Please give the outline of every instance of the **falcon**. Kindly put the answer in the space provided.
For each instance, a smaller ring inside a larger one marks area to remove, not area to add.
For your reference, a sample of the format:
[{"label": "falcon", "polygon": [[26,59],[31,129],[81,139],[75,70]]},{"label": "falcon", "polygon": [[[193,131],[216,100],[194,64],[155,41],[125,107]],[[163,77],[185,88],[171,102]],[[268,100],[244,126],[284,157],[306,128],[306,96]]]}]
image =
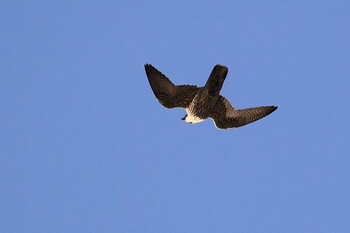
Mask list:
[{"label": "falcon", "polygon": [[198,87],[194,85],[174,85],[165,75],[150,64],[145,64],[145,69],[147,77],[154,94],[158,100],[164,107],[169,109],[177,107],[185,108],[187,114],[181,119],[192,124],[201,122],[208,118],[211,118],[218,129],[224,129],[235,128],[243,126],[258,120],[268,115],[277,109],[277,106],[264,106],[242,109],[235,109],[228,100],[219,94],[229,70],[226,66],[218,64],[214,67],[204,87]]}]

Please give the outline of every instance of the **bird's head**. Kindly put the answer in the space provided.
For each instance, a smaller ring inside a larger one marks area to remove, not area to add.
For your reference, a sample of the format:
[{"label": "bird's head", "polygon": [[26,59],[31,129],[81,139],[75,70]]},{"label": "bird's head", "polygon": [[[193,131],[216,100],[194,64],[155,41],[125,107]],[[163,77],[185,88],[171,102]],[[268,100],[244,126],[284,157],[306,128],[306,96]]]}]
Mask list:
[{"label": "bird's head", "polygon": [[189,122],[185,119],[187,118],[187,114],[182,118],[180,119],[187,122]]},{"label": "bird's head", "polygon": [[183,120],[187,122],[193,124],[191,123],[193,122],[189,121],[187,113],[181,120]]}]

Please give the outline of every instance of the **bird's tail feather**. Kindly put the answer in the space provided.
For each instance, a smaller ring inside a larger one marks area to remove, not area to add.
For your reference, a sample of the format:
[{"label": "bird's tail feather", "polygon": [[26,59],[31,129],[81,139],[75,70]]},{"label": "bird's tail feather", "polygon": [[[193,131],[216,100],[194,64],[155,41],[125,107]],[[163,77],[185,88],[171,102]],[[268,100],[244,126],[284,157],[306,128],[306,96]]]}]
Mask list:
[{"label": "bird's tail feather", "polygon": [[216,65],[213,69],[206,83],[205,88],[207,88],[210,96],[215,96],[219,95],[220,91],[222,87],[228,72],[228,71],[227,67],[220,65]]}]

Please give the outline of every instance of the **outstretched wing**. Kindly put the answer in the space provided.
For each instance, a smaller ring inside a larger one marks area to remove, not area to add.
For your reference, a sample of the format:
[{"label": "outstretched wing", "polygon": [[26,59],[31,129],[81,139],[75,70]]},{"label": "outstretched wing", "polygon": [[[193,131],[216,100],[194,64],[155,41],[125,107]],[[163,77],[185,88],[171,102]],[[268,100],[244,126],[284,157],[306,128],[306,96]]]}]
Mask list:
[{"label": "outstretched wing", "polygon": [[199,88],[194,85],[175,85],[163,74],[150,64],[146,64],[145,67],[146,74],[152,89],[156,97],[163,106],[167,108],[181,107],[184,108],[188,107],[192,100],[196,94]]},{"label": "outstretched wing", "polygon": [[236,127],[240,127],[258,120],[268,115],[278,108],[275,106],[266,106],[256,107],[238,110],[233,107],[227,99],[222,96],[220,96],[214,110],[209,117],[213,119],[215,124],[217,128],[222,129],[226,129]]}]

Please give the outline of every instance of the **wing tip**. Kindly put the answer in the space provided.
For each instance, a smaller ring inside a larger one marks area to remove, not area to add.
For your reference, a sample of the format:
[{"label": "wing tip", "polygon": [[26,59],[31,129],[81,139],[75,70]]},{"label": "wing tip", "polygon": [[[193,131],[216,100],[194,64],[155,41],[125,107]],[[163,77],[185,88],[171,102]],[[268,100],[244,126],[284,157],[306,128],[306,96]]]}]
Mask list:
[{"label": "wing tip", "polygon": [[154,66],[150,65],[152,64],[147,63],[143,65],[145,66],[144,67],[146,70],[150,68],[154,68]]},{"label": "wing tip", "polygon": [[278,109],[278,106],[272,106],[270,107],[271,109],[271,113]]}]

